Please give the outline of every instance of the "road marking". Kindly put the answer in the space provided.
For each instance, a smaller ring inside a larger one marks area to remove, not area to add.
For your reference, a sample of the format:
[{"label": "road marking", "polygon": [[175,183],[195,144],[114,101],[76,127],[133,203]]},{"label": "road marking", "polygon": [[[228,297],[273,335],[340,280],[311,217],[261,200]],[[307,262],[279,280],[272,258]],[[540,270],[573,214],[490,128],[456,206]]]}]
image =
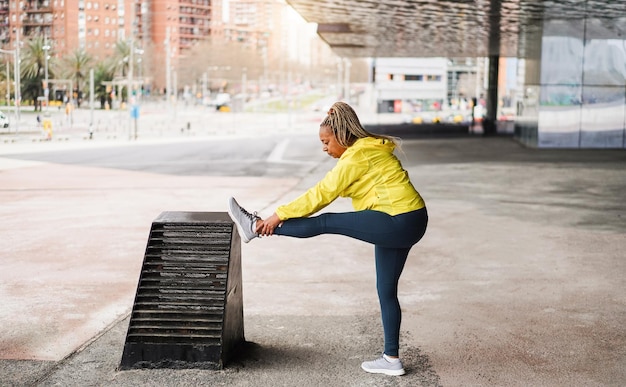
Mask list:
[{"label": "road marking", "polygon": [[273,163],[285,164],[302,165],[315,165],[318,163],[314,161],[288,160],[282,159],[289,144],[289,140],[285,139],[276,145],[268,157],[267,156],[266,162]]},{"label": "road marking", "polygon": [[282,162],[283,160],[283,156],[286,150],[289,143],[289,139],[284,139],[286,140],[281,141],[272,151],[268,157],[266,162]]}]

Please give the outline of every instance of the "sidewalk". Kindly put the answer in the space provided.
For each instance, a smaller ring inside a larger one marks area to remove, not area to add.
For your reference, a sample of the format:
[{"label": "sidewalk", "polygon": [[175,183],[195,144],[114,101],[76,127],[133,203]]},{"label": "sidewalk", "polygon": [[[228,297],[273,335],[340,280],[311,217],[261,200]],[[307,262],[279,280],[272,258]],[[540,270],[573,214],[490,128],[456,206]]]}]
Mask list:
[{"label": "sidewalk", "polygon": [[[13,111],[9,115],[12,121],[10,128],[0,128],[0,146],[7,144],[20,144],[47,141],[42,126],[38,125],[36,119],[37,115],[49,114],[49,119],[52,123],[53,134],[51,142],[100,140],[124,142],[139,139],[149,139],[178,137],[182,138],[211,136],[229,134],[253,134],[257,132],[292,132],[319,125],[326,112],[296,110],[273,113],[241,113],[219,112],[212,108],[194,105],[168,105],[164,102],[152,102],[141,105],[138,119],[132,119],[128,110],[108,110],[82,108],[74,110],[69,117],[63,110],[51,109],[45,113],[33,112],[31,108],[22,111],[20,124],[16,126]],[[384,120],[402,118],[391,115]]]},{"label": "sidewalk", "polygon": [[[162,369],[117,372],[150,224],[162,210],[222,211],[227,197],[233,194],[248,207],[266,213],[274,206],[273,187],[288,187],[284,200],[291,198],[322,176],[329,166],[322,163],[306,181],[278,179],[157,176],[146,173],[40,163],[12,160],[9,154],[0,155],[0,218],[4,243],[0,245],[0,295],[3,305],[0,315],[0,378],[2,386],[201,386],[468,386],[618,386],[626,384],[626,260],[626,203],[626,151],[594,151],[536,150],[524,148],[508,138],[460,138],[404,141],[404,164],[429,206],[430,223],[426,238],[412,250],[399,289],[403,313],[401,352],[408,375],[401,377],[372,376],[359,369],[362,361],[377,357],[382,344],[371,246],[334,235],[311,239],[263,238],[242,246],[244,320],[247,348],[221,371]],[[350,210],[350,203],[342,200],[328,208],[333,211]]]},{"label": "sidewalk", "polygon": [[[139,119],[133,120],[127,110],[108,110],[82,108],[74,110],[69,117],[64,111],[52,108],[44,113],[33,112],[31,107],[22,111],[20,125],[15,125],[13,112],[8,113],[12,121],[10,128],[0,128],[0,148],[4,145],[29,144],[41,142],[63,143],[69,141],[76,142],[97,140],[103,141],[127,142],[137,140],[175,138],[188,138],[237,134],[242,135],[271,132],[291,133],[316,128],[326,115],[325,111],[300,110],[282,111],[274,113],[247,112],[243,113],[230,113],[218,112],[211,108],[189,104],[168,105],[164,102],[152,102],[141,105]],[[398,114],[379,114],[358,111],[362,124],[394,124],[408,122],[409,118]],[[52,139],[48,141],[41,125],[37,125],[36,116],[49,114],[53,132]]]}]

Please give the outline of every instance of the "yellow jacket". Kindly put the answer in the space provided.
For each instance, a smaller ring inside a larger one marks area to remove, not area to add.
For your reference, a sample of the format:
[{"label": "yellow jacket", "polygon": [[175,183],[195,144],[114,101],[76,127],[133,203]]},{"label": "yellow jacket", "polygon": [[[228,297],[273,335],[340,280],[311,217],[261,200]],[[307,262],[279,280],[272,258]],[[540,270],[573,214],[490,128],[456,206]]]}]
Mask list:
[{"label": "yellow jacket", "polygon": [[393,153],[395,145],[389,140],[366,137],[358,140],[344,152],[333,169],[326,174],[324,178],[311,188],[293,201],[277,208],[276,213],[281,220],[286,220],[292,218],[308,217],[325,207],[338,197],[350,197],[355,210],[359,211],[368,209],[384,212],[392,216],[416,210],[425,207],[425,203],[410,181],[408,174],[402,167],[400,162]]}]

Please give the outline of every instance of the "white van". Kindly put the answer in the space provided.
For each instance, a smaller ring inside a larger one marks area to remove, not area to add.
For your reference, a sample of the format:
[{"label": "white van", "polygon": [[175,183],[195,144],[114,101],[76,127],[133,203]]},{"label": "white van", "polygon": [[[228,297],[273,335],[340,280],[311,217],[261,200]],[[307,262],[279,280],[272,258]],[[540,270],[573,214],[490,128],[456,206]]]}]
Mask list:
[{"label": "white van", "polygon": [[8,128],[10,124],[10,121],[8,116],[2,112],[0,110],[0,128]]}]

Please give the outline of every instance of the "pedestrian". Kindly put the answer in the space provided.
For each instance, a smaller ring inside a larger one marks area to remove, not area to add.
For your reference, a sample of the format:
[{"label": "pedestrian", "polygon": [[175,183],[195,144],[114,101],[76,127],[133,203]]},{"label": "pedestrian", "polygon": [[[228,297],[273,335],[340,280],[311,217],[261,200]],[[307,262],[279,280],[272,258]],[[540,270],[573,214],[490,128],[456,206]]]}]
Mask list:
[{"label": "pedestrian", "polygon": [[[363,128],[355,111],[345,102],[335,102],[320,125],[319,137],[323,145],[323,151],[338,160],[336,165],[315,185],[293,201],[277,207],[274,213],[265,219],[250,213],[238,204],[234,197],[229,199],[228,212],[237,227],[243,241],[247,243],[256,237],[278,235],[300,238],[308,238],[323,234],[334,234],[343,235],[373,244],[375,248],[376,283],[380,306],[384,337],[384,351],[380,358],[362,363],[362,369],[368,372],[402,376],[405,372],[399,354],[399,335],[401,319],[401,310],[397,295],[398,282],[410,250],[423,236],[427,227],[428,218],[425,202],[411,182],[399,159],[393,154],[397,141],[394,137],[372,134]],[[355,212],[314,214],[339,197],[351,197]]]}]

